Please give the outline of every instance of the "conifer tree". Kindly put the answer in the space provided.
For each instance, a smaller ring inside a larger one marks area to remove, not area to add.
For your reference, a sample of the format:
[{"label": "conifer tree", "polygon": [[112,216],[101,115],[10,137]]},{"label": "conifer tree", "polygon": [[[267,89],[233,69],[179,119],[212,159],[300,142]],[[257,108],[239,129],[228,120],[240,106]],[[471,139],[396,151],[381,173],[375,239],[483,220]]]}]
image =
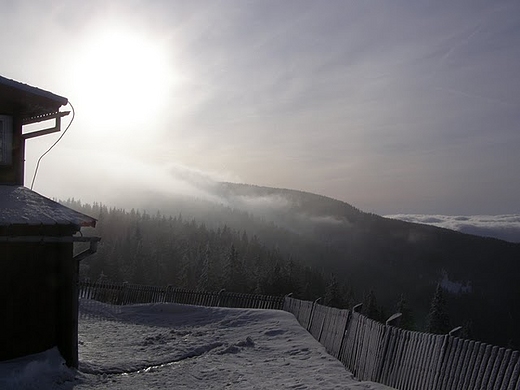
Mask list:
[{"label": "conifer tree", "polygon": [[430,310],[428,317],[428,323],[426,331],[430,333],[440,334],[444,334],[450,331],[450,324],[449,317],[447,311],[447,304],[444,295],[442,287],[438,283],[436,290],[432,299]]},{"label": "conifer tree", "polygon": [[283,295],[293,291],[287,291],[291,288],[288,287],[285,269],[284,269],[283,265],[278,262],[276,262],[273,267],[268,270],[266,288],[266,293],[270,295]]},{"label": "conifer tree", "polygon": [[371,289],[365,299],[365,301],[363,305],[363,314],[372,319],[378,321],[380,320],[380,315],[376,297],[374,291]]},{"label": "conifer tree", "polygon": [[[102,222],[88,233],[103,237],[97,253],[80,264],[80,277],[96,281],[103,272],[110,281],[173,286],[189,289],[197,288],[215,291],[225,288],[231,291],[283,295],[291,292],[299,298],[313,300],[319,297],[325,297],[329,280],[323,276],[322,272],[304,265],[289,252],[283,252],[276,246],[260,241],[257,235],[245,230],[235,231],[225,224],[218,228],[211,228],[179,213],[175,216],[165,216],[158,212],[150,213],[134,209],[130,211],[114,208],[109,208],[97,202],[92,206],[71,199],[70,204],[82,212],[98,217]],[[343,286],[339,283],[340,294],[333,295],[348,296]],[[283,234],[282,230],[273,230],[279,242],[278,234]]]},{"label": "conifer tree", "polygon": [[472,339],[474,337],[473,334],[473,323],[471,319],[469,320],[467,320],[463,323],[462,328],[460,334],[460,338],[468,339]]},{"label": "conifer tree", "polygon": [[245,270],[242,262],[235,248],[234,244],[231,244],[231,247],[227,259],[225,267],[224,284],[224,288],[229,291],[234,292],[245,292],[247,284]]},{"label": "conifer tree", "polygon": [[182,288],[190,289],[194,288],[195,272],[194,268],[191,261],[185,253],[181,261],[181,266],[179,274],[178,279],[177,285]]},{"label": "conifer tree", "polygon": [[335,307],[340,309],[345,307],[345,300],[341,292],[339,284],[334,274],[332,274],[330,280],[329,284],[325,293],[324,299],[324,303],[326,306]]},{"label": "conifer tree", "polygon": [[397,312],[402,314],[400,318],[399,327],[403,329],[410,330],[415,330],[415,323],[412,312],[411,308],[409,306],[404,294],[401,294],[400,298],[397,304]]},{"label": "conifer tree", "polygon": [[218,282],[218,276],[217,265],[216,260],[212,254],[210,247],[209,242],[208,242],[203,256],[202,267],[197,286],[198,289],[204,291],[219,291],[222,287],[221,283]]}]

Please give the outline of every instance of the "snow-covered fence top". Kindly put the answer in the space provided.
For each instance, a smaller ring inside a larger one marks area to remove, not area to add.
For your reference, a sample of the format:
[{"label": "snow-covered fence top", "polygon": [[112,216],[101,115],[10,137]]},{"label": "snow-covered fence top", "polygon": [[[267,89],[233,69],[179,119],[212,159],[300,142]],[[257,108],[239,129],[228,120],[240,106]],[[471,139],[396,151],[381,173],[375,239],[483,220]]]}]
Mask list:
[{"label": "snow-covered fence top", "polygon": [[228,292],[223,290],[219,292],[198,291],[175,288],[171,286],[155,286],[137,285],[125,283],[117,283],[79,282],[79,298],[91,299],[116,305],[122,305],[144,303],[158,303],[163,302],[220,307],[275,309],[282,310],[284,299],[283,297]]},{"label": "snow-covered fence top", "polygon": [[379,323],[353,311],[332,308],[286,296],[283,309],[294,314],[302,326],[308,330],[326,348],[327,352],[339,359],[358,379],[374,381],[403,390],[422,390],[451,389],[456,390],[491,389],[520,390],[520,363],[519,352],[449,335],[438,335],[409,331]]}]

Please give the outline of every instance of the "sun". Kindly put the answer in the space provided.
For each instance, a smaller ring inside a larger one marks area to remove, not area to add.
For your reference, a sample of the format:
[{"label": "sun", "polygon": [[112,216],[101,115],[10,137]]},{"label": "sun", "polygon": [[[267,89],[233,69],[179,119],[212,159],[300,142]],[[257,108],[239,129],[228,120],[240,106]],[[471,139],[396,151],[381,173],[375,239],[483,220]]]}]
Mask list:
[{"label": "sun", "polygon": [[166,45],[157,37],[142,31],[136,31],[127,26],[111,26],[98,26],[85,39],[83,44],[77,48],[74,57],[72,87],[81,104],[79,108],[100,126],[110,126],[114,132],[119,128],[141,125],[152,122],[160,116],[166,100],[170,99],[171,88],[175,79],[175,74]]}]

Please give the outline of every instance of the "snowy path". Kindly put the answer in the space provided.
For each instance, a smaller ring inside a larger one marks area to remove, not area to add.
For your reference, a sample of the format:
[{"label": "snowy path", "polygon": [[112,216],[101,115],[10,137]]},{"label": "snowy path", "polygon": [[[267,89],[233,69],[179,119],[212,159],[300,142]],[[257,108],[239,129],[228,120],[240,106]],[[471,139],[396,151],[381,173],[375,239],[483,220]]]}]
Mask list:
[{"label": "snowy path", "polygon": [[[75,373],[58,366],[57,358],[51,359],[53,351],[47,353],[47,365],[56,365],[50,368],[41,363],[30,370],[20,368],[18,374],[0,383],[0,388],[77,389],[303,389],[388,389],[382,385],[354,380],[349,372],[300,326],[292,315],[286,312],[269,310],[213,308],[171,304],[153,304],[118,307],[84,300],[81,307],[82,316],[79,326],[80,358],[79,372]],[[46,373],[39,376],[39,371]]]}]

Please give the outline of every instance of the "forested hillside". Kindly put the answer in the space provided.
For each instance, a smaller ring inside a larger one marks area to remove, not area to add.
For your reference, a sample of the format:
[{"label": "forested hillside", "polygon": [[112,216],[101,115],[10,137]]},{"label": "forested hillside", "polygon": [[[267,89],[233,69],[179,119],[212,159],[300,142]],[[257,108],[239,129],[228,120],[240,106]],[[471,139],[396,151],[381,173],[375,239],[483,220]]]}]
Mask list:
[{"label": "forested hillside", "polygon": [[303,299],[334,296],[339,306],[365,302],[365,311],[371,311],[371,316],[381,319],[401,309],[404,301],[413,318],[413,327],[419,330],[427,329],[430,306],[438,285],[443,290],[449,322],[445,325],[453,327],[471,323],[473,337],[490,343],[514,346],[520,344],[520,337],[517,325],[520,321],[520,245],[492,239],[473,236],[435,227],[388,219],[361,211],[346,203],[318,195],[297,191],[218,182],[202,189],[208,193],[199,199],[152,194],[143,197],[138,212],[96,205],[81,205],[76,201],[69,202],[70,206],[99,219],[96,235],[102,236],[99,253],[82,264],[81,275],[92,279],[107,278],[116,281],[153,284],[172,284],[182,287],[208,289],[220,289],[271,294],[292,293]]},{"label": "forested hillside", "polygon": [[98,227],[86,233],[103,237],[97,253],[82,263],[80,269],[80,278],[94,280],[156,285],[171,285],[182,288],[215,291],[222,289],[237,292],[277,295],[293,294],[304,299],[324,298],[329,305],[349,307],[350,292],[345,285],[341,286],[333,276],[302,264],[286,254],[282,254],[277,248],[269,247],[259,241],[256,235],[250,237],[246,231],[233,230],[226,225],[210,230],[201,222],[185,219],[180,215],[173,217],[157,213],[153,215],[138,211],[109,208],[101,204],[87,205],[70,199],[65,204],[80,211],[98,218]]}]

